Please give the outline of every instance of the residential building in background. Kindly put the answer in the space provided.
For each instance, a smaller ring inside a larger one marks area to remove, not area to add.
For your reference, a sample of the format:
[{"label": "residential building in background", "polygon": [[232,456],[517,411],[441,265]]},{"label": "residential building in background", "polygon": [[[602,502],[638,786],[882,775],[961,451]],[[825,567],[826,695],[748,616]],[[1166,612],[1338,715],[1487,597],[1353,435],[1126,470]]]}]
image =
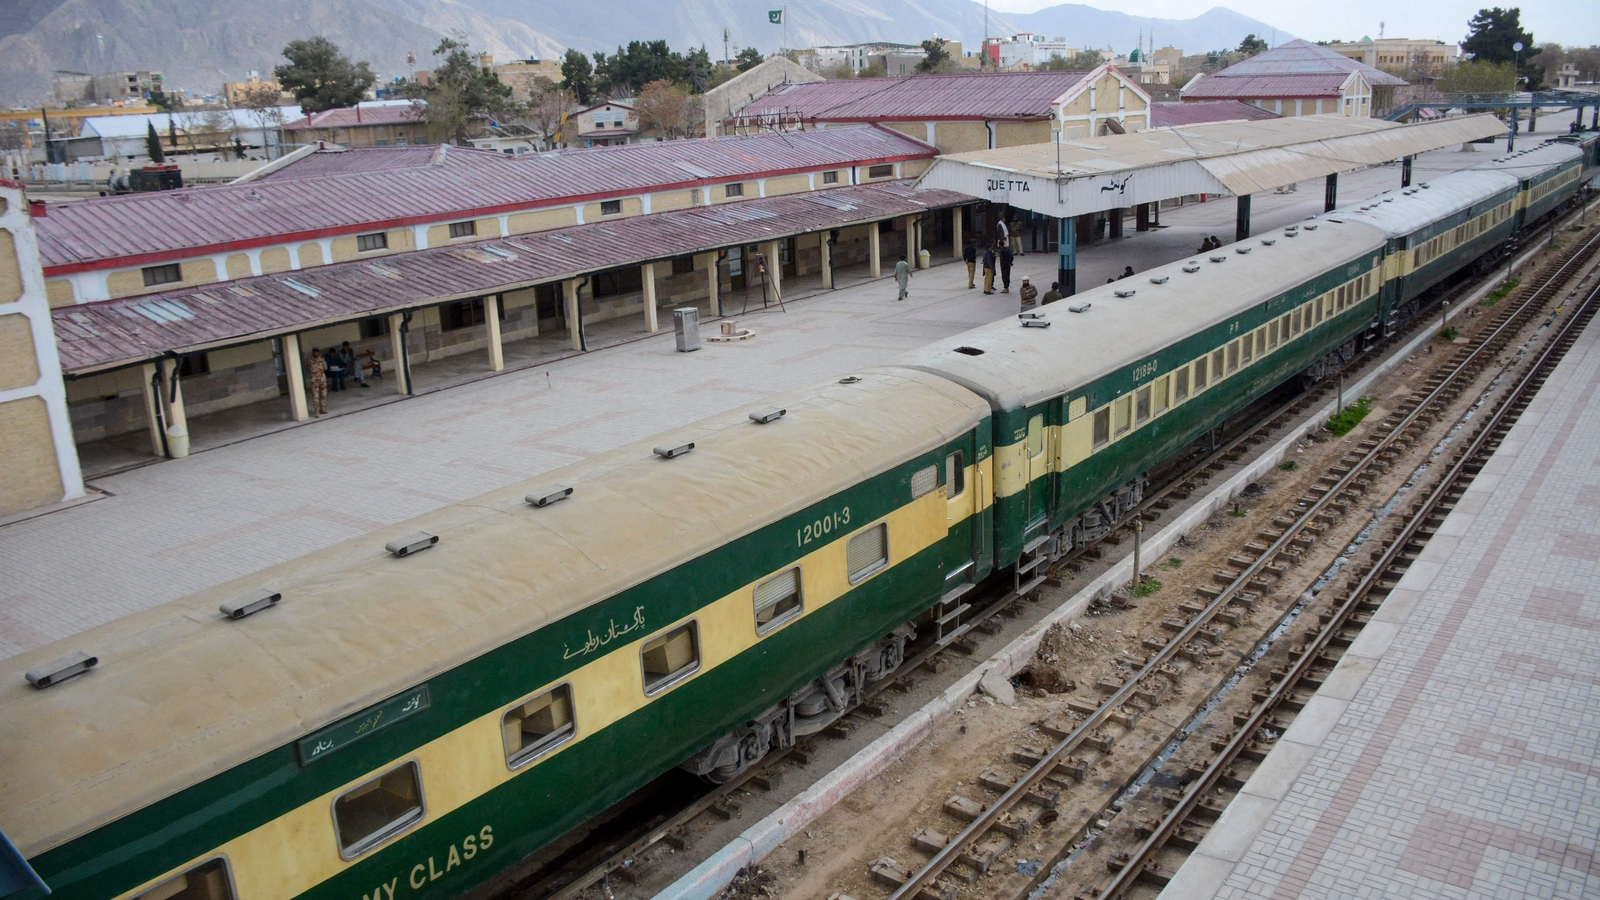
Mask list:
[{"label": "residential building in background", "polygon": [[222,96],[228,107],[241,108],[246,105],[246,96],[252,89],[265,85],[278,93],[279,105],[283,106],[292,105],[296,102],[293,95],[284,91],[279,83],[273,80],[263,81],[255,71],[251,71],[246,81],[236,82],[225,82],[222,87]]},{"label": "residential building in background", "polygon": [[1283,116],[1335,114],[1359,117],[1371,117],[1375,104],[1382,106],[1381,92],[1392,95],[1394,87],[1405,85],[1407,81],[1321,46],[1295,39],[1216,73],[1195,75],[1182,89],[1182,101],[1239,100]]},{"label": "residential building in background", "polygon": [[166,86],[163,73],[150,71],[115,72],[94,74],[63,70],[52,73],[52,92],[56,105],[63,107],[96,104],[105,105],[143,99],[153,92],[163,92]]},{"label": "residential building in background", "polygon": [[1436,74],[1446,66],[1458,62],[1461,50],[1458,45],[1437,40],[1424,40],[1400,38],[1364,38],[1353,42],[1334,42],[1324,45],[1327,49],[1371,67],[1389,70],[1406,70]]},{"label": "residential building in background", "polygon": [[558,84],[564,81],[560,59],[546,59],[531,58],[498,64],[491,64],[492,71],[503,82],[512,88],[514,101],[527,102],[530,98],[531,89],[537,79],[543,78]]},{"label": "residential building in background", "polygon": [[1133,80],[1109,64],[1089,71],[935,75],[888,79],[829,80],[805,84],[780,84],[723,119],[723,133],[816,129],[863,122],[882,125],[951,153],[1050,141],[1052,118],[1060,118],[1064,135],[1069,138],[1147,129],[1150,96]]},{"label": "residential building in background", "polygon": [[639,128],[637,115],[629,100],[613,100],[578,111],[571,117],[576,123],[577,145],[585,147],[614,146],[635,142]]},{"label": "residential building in background", "polygon": [[426,118],[418,113],[410,100],[365,101],[355,106],[329,110],[286,123],[281,127],[284,145],[306,145],[321,141],[352,147],[403,146],[428,143]]}]

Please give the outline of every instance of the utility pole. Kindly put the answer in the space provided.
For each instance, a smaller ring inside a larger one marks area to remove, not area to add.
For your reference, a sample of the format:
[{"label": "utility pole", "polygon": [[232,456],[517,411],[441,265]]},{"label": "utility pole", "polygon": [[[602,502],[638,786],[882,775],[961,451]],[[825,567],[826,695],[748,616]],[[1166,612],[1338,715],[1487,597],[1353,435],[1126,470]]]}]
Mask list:
[{"label": "utility pole", "polygon": [[729,47],[731,36],[730,29],[725,27],[723,31],[724,47],[724,65],[730,62],[730,51]]}]

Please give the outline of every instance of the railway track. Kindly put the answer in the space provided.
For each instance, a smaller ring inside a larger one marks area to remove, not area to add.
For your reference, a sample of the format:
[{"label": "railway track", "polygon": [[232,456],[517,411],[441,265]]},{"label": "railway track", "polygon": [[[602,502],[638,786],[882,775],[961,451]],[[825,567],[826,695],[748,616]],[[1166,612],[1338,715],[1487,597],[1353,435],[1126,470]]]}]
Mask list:
[{"label": "railway track", "polygon": [[[1357,450],[1338,462],[1317,487],[1287,510],[1229,563],[1238,569],[1223,586],[1206,592],[1207,604],[1167,623],[1175,633],[1091,711],[1069,726],[1044,724],[1043,729],[1059,738],[1024,774],[1011,780],[995,801],[979,810],[946,809],[970,822],[954,837],[918,842],[933,855],[921,869],[878,872],[879,880],[898,884],[889,899],[955,897],[957,889],[946,873],[963,882],[975,882],[1037,825],[1053,823],[1062,788],[1085,781],[1096,764],[1108,757],[1119,737],[1133,733],[1141,716],[1159,706],[1168,692],[1226,643],[1228,629],[1246,617],[1321,535],[1362,500],[1375,478],[1439,419],[1554,298],[1555,293],[1600,249],[1600,236],[1592,236],[1567,248],[1542,283],[1515,294],[1455,357],[1431,377],[1423,391],[1384,420]],[[1171,872],[1152,858],[1178,826],[1153,831],[1148,847],[1120,862],[1127,879],[1161,880]],[[1091,829],[1087,823],[1047,864],[1034,869],[1040,879]],[[1191,812],[1205,795],[1204,790],[1184,793]],[[1248,746],[1254,729],[1241,729],[1239,743]]]},{"label": "railway track", "polygon": [[[693,843],[692,822],[709,812],[725,819],[737,814],[736,794],[755,785],[769,788],[779,780],[779,763],[785,759],[807,761],[813,752],[803,745],[794,752],[777,752],[726,784],[707,788],[686,800],[680,797],[663,808],[651,808],[648,801],[639,809],[617,811],[612,819],[635,819],[631,827],[601,830],[601,836],[569,843],[529,860],[468,897],[472,900],[568,900],[588,896],[612,896],[611,878],[634,882],[641,876],[633,864],[659,843],[683,850]],[[1068,554],[1054,564],[1048,583],[1059,584],[1060,577],[1080,574],[1105,554],[1103,549],[1129,539],[1134,522],[1156,521],[1169,509],[1258,446],[1267,442],[1334,391],[1334,381],[1326,380],[1280,402],[1258,404],[1229,423],[1240,431],[1230,437],[1193,446],[1173,460],[1169,471],[1152,473],[1156,484],[1119,527],[1089,547]],[[866,702],[849,714],[881,714],[882,706],[874,701],[886,689],[905,689],[906,682],[926,665],[937,671],[941,654],[948,649],[975,654],[968,631],[995,633],[994,618],[1002,614],[1019,615],[1021,601],[1037,597],[1012,591],[1009,577],[1001,577],[984,591],[962,623],[961,633],[915,647],[896,674],[868,688]],[[1371,348],[1352,364],[1353,369],[1381,356],[1381,350],[1432,324],[1429,316],[1419,315],[1396,335]],[[1438,300],[1452,304],[1481,284],[1480,278],[1468,278],[1442,291]],[[915,895],[902,890],[895,897]]]},{"label": "railway track", "polygon": [[[1600,308],[1600,286],[1592,286],[1554,322],[1553,333],[1517,373],[1503,373],[1514,378],[1486,415],[1475,416],[1477,424],[1469,439],[1459,444],[1439,477],[1381,543],[1371,562],[1354,571],[1354,584],[1338,594],[1331,609],[1319,615],[1319,625],[1300,641],[1291,663],[1270,673],[1271,686],[1254,697],[1257,701],[1244,715],[1236,715],[1234,732],[1161,820],[1140,827],[1149,835],[1121,860],[1110,882],[1093,895],[1102,900],[1156,895],[1213,823],[1209,813],[1224,808],[1265,754],[1261,734],[1281,734],[1314,690],[1381,604],[1496,450],[1547,379]],[[1451,379],[1445,378],[1378,442],[1385,445],[1398,439],[1450,391]],[[1562,279],[1552,278],[1527,298],[1522,308],[1541,311],[1554,296]],[[1560,269],[1564,273],[1600,249],[1600,235],[1587,240]],[[1495,352],[1492,340],[1463,354],[1459,370],[1477,364],[1479,357]]]}]

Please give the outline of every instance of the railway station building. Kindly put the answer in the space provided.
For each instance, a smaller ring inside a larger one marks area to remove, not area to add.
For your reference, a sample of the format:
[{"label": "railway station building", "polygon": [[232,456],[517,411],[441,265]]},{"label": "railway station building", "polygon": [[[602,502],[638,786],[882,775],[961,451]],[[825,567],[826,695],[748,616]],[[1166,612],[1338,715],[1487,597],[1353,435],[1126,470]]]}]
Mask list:
[{"label": "railway station building", "polygon": [[1407,84],[1403,79],[1324,47],[1302,40],[1293,40],[1215,73],[1198,75],[1183,86],[1181,97],[1184,102],[1231,100],[1243,102],[1283,116],[1328,115],[1367,117],[1374,115],[1374,103],[1379,94]]},{"label": "railway station building", "polygon": [[351,344],[370,388],[343,401],[365,403],[635,339],[671,325],[671,310],[694,306],[706,319],[775,302],[794,288],[880,277],[901,253],[951,258],[961,246],[963,194],[910,189],[938,151],[889,128],[857,125],[793,135],[750,135],[510,156],[454,146],[365,147],[310,145],[225,187],[94,199],[55,206],[35,222],[75,439],[95,470],[173,453],[167,426],[178,425],[204,443],[207,415],[229,428],[302,420],[311,415],[302,363],[311,351]]}]

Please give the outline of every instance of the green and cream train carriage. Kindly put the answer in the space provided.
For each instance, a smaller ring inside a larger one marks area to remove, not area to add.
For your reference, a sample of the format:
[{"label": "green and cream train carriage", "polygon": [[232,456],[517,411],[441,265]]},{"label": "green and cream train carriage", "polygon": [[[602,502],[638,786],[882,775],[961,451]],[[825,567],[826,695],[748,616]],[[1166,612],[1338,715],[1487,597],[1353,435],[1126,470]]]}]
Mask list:
[{"label": "green and cream train carriage", "polygon": [[[797,392],[756,413],[722,415],[127,618],[5,662],[0,678],[0,828],[58,897],[89,900],[280,900],[295,897],[384,900],[458,896],[675,765],[721,781],[768,751],[823,727],[900,661],[916,628],[941,641],[960,631],[965,592],[994,571],[1031,582],[1050,558],[1108,529],[1137,502],[1149,467],[1283,381],[1345,359],[1388,318],[1394,297],[1415,295],[1419,265],[1459,266],[1498,248],[1503,218],[1420,264],[1417,250],[1505,205],[1493,184],[1458,192],[1448,176],[1369,210],[1343,210],[1048,306],[1049,329],[1009,319],[927,347],[890,366]],[[99,659],[97,669],[40,690],[22,677],[81,647]],[[1554,208],[1578,190],[1570,178],[1534,198],[1548,178],[1516,171],[1518,211]],[[234,620],[217,609],[276,596],[275,606]]]},{"label": "green and cream train carriage", "polygon": [[[788,415],[760,425],[739,411],[673,431],[662,450],[696,446],[669,460],[638,444],[220,587],[84,633],[69,643],[99,656],[97,669],[40,691],[22,679],[61,647],[10,660],[0,695],[0,826],[58,897],[210,900],[318,897],[373,900],[460,894],[685,759],[703,774],[829,722],[862,686],[899,664],[910,620],[941,596],[950,571],[978,579],[988,571],[989,405],[957,385],[913,370],[873,370],[780,399]],[[218,614],[219,606],[263,590],[282,594],[276,606],[235,621]],[[436,546],[399,558],[384,547],[420,528],[440,538]],[[558,480],[572,495],[540,508],[524,499],[560,495]]]}]

